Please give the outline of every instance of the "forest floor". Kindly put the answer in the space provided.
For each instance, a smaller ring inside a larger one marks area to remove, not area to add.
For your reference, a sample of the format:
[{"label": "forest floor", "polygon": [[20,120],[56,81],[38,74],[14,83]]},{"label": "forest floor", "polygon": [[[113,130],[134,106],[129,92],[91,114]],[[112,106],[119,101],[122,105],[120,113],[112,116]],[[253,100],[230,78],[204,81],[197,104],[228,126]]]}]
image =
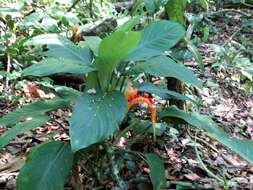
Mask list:
[{"label": "forest floor", "polygon": [[[223,66],[213,67],[215,54],[208,44],[228,45],[233,41],[240,40],[240,35],[249,36],[246,46],[252,48],[253,44],[252,32],[240,30],[240,34],[236,35],[236,33],[241,26],[241,15],[237,14],[230,18],[226,18],[219,17],[212,22],[216,32],[210,35],[208,42],[200,44],[200,49],[205,67],[204,75],[200,72],[195,61],[186,62],[185,64],[195,72],[204,83],[204,91],[193,94],[203,101],[203,105],[199,108],[200,112],[207,114],[211,114],[213,119],[231,135],[240,138],[253,139],[253,94],[244,94],[242,86],[242,81],[238,80],[238,70],[233,67],[221,68]],[[156,144],[152,143],[142,144],[142,149],[152,150],[161,156],[165,162],[166,170],[166,179],[172,184],[170,189],[174,189],[179,186],[183,189],[223,189],[224,185],[206,172],[199,164],[194,148],[194,141],[195,135],[187,125],[181,128],[176,128],[176,136],[172,138],[165,135],[159,138]],[[15,189],[16,177],[20,168],[23,164],[25,159],[25,153],[32,147],[50,138],[65,140],[69,139],[67,131],[69,112],[66,110],[59,110],[51,114],[52,120],[44,126],[31,131],[17,137],[3,150],[0,153],[0,189],[4,190]],[[253,189],[253,166],[217,142],[213,140],[203,133],[199,133],[196,138],[200,156],[203,162],[215,175],[225,179],[228,183],[229,189]],[[3,115],[14,109],[17,105],[13,105],[11,101],[0,100],[0,115]],[[139,183],[132,189],[151,189],[151,185]],[[129,185],[133,177],[126,173],[123,177]],[[7,130],[4,126],[0,126],[0,136]],[[11,92],[15,94],[25,95],[21,90]],[[0,90],[6,89],[5,83],[0,83]],[[105,183],[104,190],[112,184],[109,182]],[[147,169],[143,168],[141,172],[147,174]],[[88,190],[90,182],[84,185]]]}]

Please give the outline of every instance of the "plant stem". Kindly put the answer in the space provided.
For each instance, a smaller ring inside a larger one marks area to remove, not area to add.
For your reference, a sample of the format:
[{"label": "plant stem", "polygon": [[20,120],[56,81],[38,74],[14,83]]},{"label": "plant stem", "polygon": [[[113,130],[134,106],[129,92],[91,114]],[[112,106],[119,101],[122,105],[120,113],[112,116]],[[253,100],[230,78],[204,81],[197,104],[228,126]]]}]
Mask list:
[{"label": "plant stem", "polygon": [[107,146],[107,151],[109,155],[111,161],[112,171],[112,176],[115,181],[117,184],[119,188],[119,189],[123,190],[127,190],[126,184],[124,182],[121,178],[119,174],[120,173],[119,169],[118,164],[115,159],[115,156],[114,151],[111,146]]},{"label": "plant stem", "polygon": [[153,141],[156,142],[156,123],[152,122],[153,136]]},{"label": "plant stem", "polygon": [[122,91],[126,80],[128,78],[124,76],[123,75],[123,79],[120,87],[120,91]]},{"label": "plant stem", "polygon": [[220,177],[216,175],[211,171],[209,170],[202,160],[199,154],[199,153],[196,142],[197,132],[199,131],[196,131],[195,136],[194,143],[194,147],[195,153],[199,163],[203,169],[204,170],[206,171],[209,176],[214,178],[218,181],[224,184],[224,187],[226,186],[225,183],[226,184],[224,180]]},{"label": "plant stem", "polygon": [[79,172],[79,168],[77,164],[78,163],[74,164],[73,168],[72,168],[71,183],[73,187],[74,190],[82,190],[83,188],[83,187],[80,177]]},{"label": "plant stem", "polygon": [[117,136],[116,134],[115,140],[116,142],[119,141],[120,137],[124,136],[134,125],[138,123],[138,120],[135,121],[128,126],[119,133],[118,134]]},{"label": "plant stem", "polygon": [[[10,55],[11,54],[7,53],[7,75],[10,73],[11,64],[11,60]],[[8,91],[9,83],[8,75],[7,77],[6,75],[6,93]]]}]

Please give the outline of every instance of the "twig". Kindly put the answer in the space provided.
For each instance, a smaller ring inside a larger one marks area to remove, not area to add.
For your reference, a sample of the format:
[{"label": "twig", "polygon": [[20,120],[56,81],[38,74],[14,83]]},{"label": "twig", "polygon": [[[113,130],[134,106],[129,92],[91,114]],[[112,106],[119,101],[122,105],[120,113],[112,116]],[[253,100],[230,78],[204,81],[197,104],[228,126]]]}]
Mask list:
[{"label": "twig", "polygon": [[188,128],[187,130],[186,130],[188,135],[193,139],[198,139],[196,140],[200,141],[204,144],[209,147],[214,151],[218,153],[220,152],[214,147],[214,146],[202,139],[196,136],[194,137],[189,130]]},{"label": "twig", "polygon": [[250,8],[253,8],[253,5],[249,4],[250,3],[240,2],[245,6],[246,6]]},{"label": "twig", "polygon": [[73,4],[66,10],[69,12],[75,7],[80,0],[77,0],[73,2]]},{"label": "twig", "polygon": [[237,34],[242,30],[243,26],[241,27],[232,34],[228,40],[226,40],[226,41],[223,45],[224,48]]},{"label": "twig", "polygon": [[83,188],[82,182],[80,177],[78,164],[77,163],[75,164],[74,165],[71,172],[70,178],[70,182],[74,190],[82,190]]}]

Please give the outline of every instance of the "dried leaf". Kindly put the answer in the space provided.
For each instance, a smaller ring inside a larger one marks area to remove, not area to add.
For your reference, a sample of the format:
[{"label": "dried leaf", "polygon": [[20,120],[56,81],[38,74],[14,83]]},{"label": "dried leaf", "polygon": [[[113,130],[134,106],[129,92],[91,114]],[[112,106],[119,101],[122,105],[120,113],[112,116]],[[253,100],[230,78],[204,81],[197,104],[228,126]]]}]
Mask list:
[{"label": "dried leaf", "polygon": [[26,97],[29,98],[42,98],[46,96],[44,92],[45,91],[43,91],[36,85],[31,82],[29,82],[23,86],[23,91]]}]

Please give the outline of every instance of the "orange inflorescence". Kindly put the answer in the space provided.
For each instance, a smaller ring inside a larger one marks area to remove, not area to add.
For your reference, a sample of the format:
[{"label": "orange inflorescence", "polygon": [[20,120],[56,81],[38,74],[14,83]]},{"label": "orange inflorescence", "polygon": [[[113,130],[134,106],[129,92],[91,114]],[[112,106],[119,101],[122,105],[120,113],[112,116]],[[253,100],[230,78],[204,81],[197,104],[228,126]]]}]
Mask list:
[{"label": "orange inflorescence", "polygon": [[151,115],[150,116],[153,127],[154,132],[155,134],[155,126],[157,114],[157,111],[154,105],[152,98],[148,97],[148,95],[146,94],[142,95],[144,96],[138,95],[137,89],[135,89],[129,84],[125,92],[125,95],[127,103],[127,110],[128,110],[133,106],[137,104],[147,104],[148,107],[151,113]]},{"label": "orange inflorescence", "polygon": [[74,24],[72,27],[72,35],[71,40],[76,43],[80,41],[81,39],[81,32],[77,30],[79,29],[79,25],[78,24]]},{"label": "orange inflorescence", "polygon": [[150,98],[139,96],[137,96],[135,97],[134,98],[129,100],[127,103],[128,111],[133,105],[140,104],[147,104],[150,110],[150,112],[153,107],[153,103],[151,99]]},{"label": "orange inflorescence", "polygon": [[126,90],[125,91],[125,95],[127,102],[129,102],[138,96],[138,93],[136,89],[135,89],[129,84]]}]

